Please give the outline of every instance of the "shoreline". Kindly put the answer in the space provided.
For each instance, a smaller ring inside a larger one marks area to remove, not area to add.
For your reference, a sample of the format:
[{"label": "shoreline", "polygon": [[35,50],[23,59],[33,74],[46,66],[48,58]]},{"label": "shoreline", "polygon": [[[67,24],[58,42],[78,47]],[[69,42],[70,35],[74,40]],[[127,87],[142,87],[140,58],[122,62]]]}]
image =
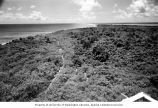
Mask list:
[{"label": "shoreline", "polygon": [[[96,27],[107,26],[133,26],[148,27],[154,27],[158,26],[158,24],[132,24],[128,23],[130,24],[126,23],[128,24],[124,23],[126,24],[122,23],[109,23],[103,24],[99,23],[101,24],[89,23],[91,24],[82,24],[77,27],[77,25],[75,28],[71,27],[73,28],[69,28],[54,30],[47,32],[20,32],[16,31],[18,32],[11,31],[5,32],[4,30],[4,33],[14,33],[12,34],[16,33],[21,36],[11,37],[13,36],[4,36],[4,37],[2,35],[2,39],[1,37],[0,38],[1,39],[3,40],[0,41],[1,46],[2,45],[4,45],[12,41],[13,40],[21,38],[25,38],[30,36],[33,37],[38,35],[43,36],[41,35],[46,35],[51,33],[55,33],[60,31],[75,30],[80,29],[84,29],[94,27],[98,28]],[[6,40],[10,40],[5,42],[4,42],[3,38],[4,38],[6,38]],[[15,38],[13,39],[9,39],[10,38]],[[83,25],[82,26],[82,27],[79,26]]]},{"label": "shoreline", "polygon": [[[119,102],[124,99],[123,94],[129,97],[133,96],[138,93],[143,92],[150,95],[154,99],[158,100],[158,96],[157,85],[157,61],[158,57],[156,55],[158,51],[157,48],[158,37],[157,39],[158,27],[122,26],[100,26],[96,28],[73,29],[50,34],[42,36],[31,37],[13,41],[6,45],[0,47],[1,52],[0,55],[1,62],[0,67],[1,74],[0,75],[2,79],[1,88],[7,88],[5,89],[1,89],[1,93],[6,93],[0,97],[1,101],[19,102],[23,101],[30,102],[39,102],[46,101],[44,102],[66,101],[70,102],[74,101],[85,102],[91,101],[98,102]],[[96,94],[94,99],[94,94]]]},{"label": "shoreline", "polygon": [[[54,33],[59,31],[75,29],[85,28],[92,27],[97,27],[97,24],[92,24],[94,23],[90,24],[84,24],[74,25],[77,27],[68,28],[64,28],[66,29],[62,28],[60,30],[60,28],[56,30],[41,32],[40,30],[39,32],[37,31],[33,32],[29,31],[31,32],[25,31],[27,32],[13,31],[5,31],[0,33],[10,33],[9,35],[7,34],[8,35],[4,34],[7,36],[1,36],[3,37],[0,36],[1,41],[0,42],[1,45],[4,45],[12,41],[13,40],[21,38],[25,38],[31,36],[31,37],[34,36],[32,37],[39,35],[46,35],[50,33]],[[16,34],[15,38],[13,35],[15,35]],[[9,39],[9,38],[13,38],[14,39]],[[5,38],[7,39],[2,39]],[[5,41],[7,42],[4,42]]]}]

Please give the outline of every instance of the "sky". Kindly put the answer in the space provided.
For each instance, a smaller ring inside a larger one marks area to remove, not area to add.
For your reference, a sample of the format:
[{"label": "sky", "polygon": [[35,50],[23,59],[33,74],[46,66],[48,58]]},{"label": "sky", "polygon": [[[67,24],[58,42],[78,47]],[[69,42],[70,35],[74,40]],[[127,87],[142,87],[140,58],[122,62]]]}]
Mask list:
[{"label": "sky", "polygon": [[0,0],[0,24],[13,24],[34,23],[107,23],[126,22],[158,22],[158,0]]}]

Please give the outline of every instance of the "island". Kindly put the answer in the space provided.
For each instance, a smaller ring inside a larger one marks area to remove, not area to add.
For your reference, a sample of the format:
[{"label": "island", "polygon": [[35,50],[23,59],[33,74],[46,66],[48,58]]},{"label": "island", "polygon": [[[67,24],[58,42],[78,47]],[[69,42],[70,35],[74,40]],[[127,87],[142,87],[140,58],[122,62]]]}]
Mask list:
[{"label": "island", "polygon": [[140,92],[144,92],[148,94],[154,99],[158,100],[158,26],[122,25],[99,25],[96,27],[91,27],[74,29],[64,30],[42,35],[31,36],[23,38],[16,39],[4,45],[0,45],[0,101],[3,102],[121,102],[126,96],[130,97]]}]

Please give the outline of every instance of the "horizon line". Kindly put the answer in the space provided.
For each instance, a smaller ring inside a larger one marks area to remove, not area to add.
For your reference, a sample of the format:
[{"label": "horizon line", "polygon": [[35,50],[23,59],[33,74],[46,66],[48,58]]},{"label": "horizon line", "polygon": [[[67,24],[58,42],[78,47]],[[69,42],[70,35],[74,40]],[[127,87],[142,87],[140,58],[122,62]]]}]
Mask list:
[{"label": "horizon line", "polygon": [[38,24],[36,25],[40,24],[38,25],[43,24],[158,24],[158,22],[97,22],[99,23],[93,22],[95,23],[91,22],[93,23],[75,23],[71,22],[73,23],[0,23],[0,25],[10,25],[14,24],[12,25],[17,24],[18,25],[27,24],[25,25],[30,24]]}]

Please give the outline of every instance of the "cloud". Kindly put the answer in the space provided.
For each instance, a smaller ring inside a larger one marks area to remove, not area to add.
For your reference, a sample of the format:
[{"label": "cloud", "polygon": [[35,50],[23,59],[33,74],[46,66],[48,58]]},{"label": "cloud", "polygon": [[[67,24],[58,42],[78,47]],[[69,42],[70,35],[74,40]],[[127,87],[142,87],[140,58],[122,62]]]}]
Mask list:
[{"label": "cloud", "polygon": [[148,1],[154,4],[154,5],[158,5],[158,0],[150,0]]},{"label": "cloud", "polygon": [[11,12],[12,11],[20,11],[24,8],[22,6],[18,7],[14,7],[16,6],[12,7],[8,7],[6,10]]},{"label": "cloud", "polygon": [[40,11],[34,11],[27,17],[31,19],[44,21],[48,18],[46,17],[44,17]]},{"label": "cloud", "polygon": [[27,16],[26,16],[21,13],[15,13],[7,12],[9,13],[4,12],[6,13],[2,12],[4,13],[0,14],[0,18],[1,20],[5,19],[6,21],[6,19],[10,20],[21,19],[27,19]]},{"label": "cloud", "polygon": [[18,11],[21,11],[22,9],[22,7],[17,8]]},{"label": "cloud", "polygon": [[4,13],[3,11],[0,11],[0,15]]},{"label": "cloud", "polygon": [[101,7],[101,3],[100,5],[99,2],[96,0],[72,0],[73,2],[74,3],[79,6],[80,6],[79,12],[80,11],[82,17],[88,19],[95,19],[96,18],[95,13],[93,10],[95,9],[93,8],[100,8]]},{"label": "cloud", "polygon": [[10,8],[7,8],[8,11],[12,11],[14,9]]},{"label": "cloud", "polygon": [[37,7],[35,5],[31,5],[30,8],[33,9]]},{"label": "cloud", "polygon": [[125,10],[119,9],[120,8],[116,5],[118,4],[115,4],[113,13],[116,13],[117,15],[117,17],[122,18],[127,18],[142,17],[140,18],[147,17],[152,17],[150,16],[158,17],[158,0],[132,0],[132,2]]},{"label": "cloud", "polygon": [[17,13],[13,15],[16,17],[14,18],[19,19],[27,19],[27,15],[26,17],[25,15],[21,13]]},{"label": "cloud", "polygon": [[8,10],[6,11],[21,11],[23,7],[10,7],[6,9]]},{"label": "cloud", "polygon": [[5,19],[12,20],[17,20],[18,22],[18,19],[25,20],[29,20],[27,21],[32,20],[36,21],[36,20],[40,21],[44,21],[48,19],[48,18],[43,16],[41,12],[37,11],[32,11],[29,15],[25,15],[21,13],[16,13],[6,12],[0,11],[0,19],[3,20],[7,20]]}]

